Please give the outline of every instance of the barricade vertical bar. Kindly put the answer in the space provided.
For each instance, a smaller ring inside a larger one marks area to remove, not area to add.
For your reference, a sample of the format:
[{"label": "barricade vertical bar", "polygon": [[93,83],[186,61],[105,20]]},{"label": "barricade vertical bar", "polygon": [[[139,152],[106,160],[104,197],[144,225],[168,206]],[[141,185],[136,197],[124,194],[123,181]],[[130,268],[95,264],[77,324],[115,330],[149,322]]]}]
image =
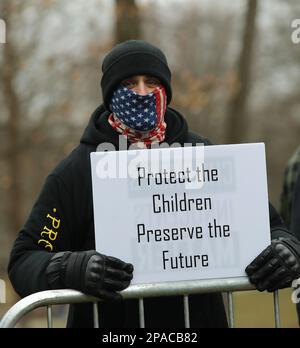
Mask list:
[{"label": "barricade vertical bar", "polygon": [[234,309],[232,292],[227,292],[228,309],[229,317],[229,327],[232,328],[234,327]]},{"label": "barricade vertical bar", "polygon": [[144,303],[143,298],[140,298],[139,301],[139,316],[140,324],[140,328],[145,328],[145,324],[144,309]]},{"label": "barricade vertical bar", "polygon": [[94,328],[99,328],[99,319],[98,308],[98,304],[99,303],[95,302],[93,304],[93,318]]},{"label": "barricade vertical bar", "polygon": [[189,299],[188,295],[184,295],[184,314],[185,328],[190,328],[190,323],[189,306]]},{"label": "barricade vertical bar", "polygon": [[48,328],[53,328],[52,313],[52,307],[53,306],[49,305],[47,307],[47,322]]},{"label": "barricade vertical bar", "polygon": [[279,293],[277,289],[273,294],[274,304],[275,323],[275,327],[278,328],[280,328],[280,324],[279,309]]}]

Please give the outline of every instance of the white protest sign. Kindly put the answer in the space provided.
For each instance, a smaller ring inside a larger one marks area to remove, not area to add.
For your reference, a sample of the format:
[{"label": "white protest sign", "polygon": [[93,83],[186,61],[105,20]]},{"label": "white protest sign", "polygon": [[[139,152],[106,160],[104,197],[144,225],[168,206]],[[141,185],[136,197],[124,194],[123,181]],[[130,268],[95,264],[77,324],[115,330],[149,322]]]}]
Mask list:
[{"label": "white protest sign", "polygon": [[91,154],[96,250],[104,254],[117,257],[134,265],[134,276],[132,284],[142,283],[245,276],[244,268],[270,243],[270,232],[265,153],[264,143],[252,144],[227,145],[103,152],[96,152]]}]

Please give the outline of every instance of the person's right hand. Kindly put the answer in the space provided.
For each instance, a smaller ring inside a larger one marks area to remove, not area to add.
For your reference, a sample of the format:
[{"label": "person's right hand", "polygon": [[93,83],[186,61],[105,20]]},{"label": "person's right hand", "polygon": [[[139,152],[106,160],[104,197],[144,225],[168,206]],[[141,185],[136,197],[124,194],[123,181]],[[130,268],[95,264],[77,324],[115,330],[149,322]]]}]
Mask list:
[{"label": "person's right hand", "polygon": [[99,253],[96,253],[90,257],[87,265],[85,275],[85,284],[86,292],[93,294],[96,296],[102,297],[114,300],[119,298],[120,294],[115,291],[121,291],[128,287],[133,277],[133,264],[126,263],[117,258],[109,256],[104,255]]},{"label": "person's right hand", "polygon": [[129,263],[124,262],[119,259],[101,254],[93,250],[88,251],[74,252],[73,251],[67,261],[65,279],[65,283],[66,287],[76,289],[90,295],[109,300],[117,300],[121,299],[121,295],[117,292],[123,290],[128,287],[133,277],[133,265]]}]

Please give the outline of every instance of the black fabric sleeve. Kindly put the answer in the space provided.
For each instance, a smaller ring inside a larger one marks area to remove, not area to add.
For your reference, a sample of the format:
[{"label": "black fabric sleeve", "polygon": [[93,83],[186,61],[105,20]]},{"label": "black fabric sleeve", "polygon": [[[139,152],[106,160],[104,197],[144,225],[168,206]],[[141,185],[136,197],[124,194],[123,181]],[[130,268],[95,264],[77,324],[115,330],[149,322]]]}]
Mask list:
[{"label": "black fabric sleeve", "polygon": [[293,235],[299,240],[300,240],[300,171],[297,177],[293,191],[292,205],[291,214],[291,219],[290,230]]},{"label": "black fabric sleeve", "polygon": [[273,204],[269,203],[270,227],[271,229],[271,239],[287,238],[291,238],[293,236],[292,235],[288,230],[282,219],[276,210],[272,205]]},{"label": "black fabric sleeve", "polygon": [[72,208],[70,196],[60,178],[54,175],[50,175],[46,180],[39,196],[25,224],[16,239],[12,249],[8,266],[8,274],[11,282],[16,292],[22,297],[26,296],[35,292],[50,289],[46,273],[46,269],[51,259],[58,251],[67,251],[71,249],[70,236],[70,229],[71,221],[70,212]]}]

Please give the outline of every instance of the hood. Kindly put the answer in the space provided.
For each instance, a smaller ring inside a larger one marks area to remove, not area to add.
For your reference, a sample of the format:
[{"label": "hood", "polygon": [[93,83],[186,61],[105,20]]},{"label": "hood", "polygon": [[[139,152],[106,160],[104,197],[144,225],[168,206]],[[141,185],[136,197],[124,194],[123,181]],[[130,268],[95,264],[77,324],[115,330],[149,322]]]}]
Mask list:
[{"label": "hood", "polygon": [[[112,144],[118,149],[119,137],[119,133],[112,128],[108,122],[108,117],[110,113],[102,104],[92,113],[90,120],[81,138],[80,143],[97,147],[101,143],[107,142]],[[171,144],[177,142],[183,145],[184,142],[187,136],[188,128],[186,121],[182,115],[178,112],[172,108],[168,107],[166,111],[165,117],[165,121],[167,125],[166,132],[166,136],[164,142]]]}]

